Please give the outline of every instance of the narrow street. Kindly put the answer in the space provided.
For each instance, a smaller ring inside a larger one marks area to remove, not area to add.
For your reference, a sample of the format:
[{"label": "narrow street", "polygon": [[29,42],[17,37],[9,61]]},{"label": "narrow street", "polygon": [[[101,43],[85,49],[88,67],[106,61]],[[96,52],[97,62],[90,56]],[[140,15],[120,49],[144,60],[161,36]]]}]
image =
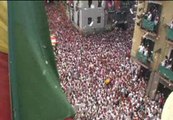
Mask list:
[{"label": "narrow street", "polygon": [[[130,24],[127,30],[116,29],[112,31],[98,34],[94,34],[90,36],[86,37],[82,36],[73,26],[65,14],[65,9],[62,5],[56,6],[54,3],[46,4],[47,15],[49,19],[50,33],[56,35],[58,40],[57,53],[57,68],[60,76],[61,84],[66,94],[68,99],[75,109],[76,111],[76,120],[141,120],[139,119],[147,120],[151,120],[147,118],[153,117],[153,120],[159,120],[161,113],[162,109],[158,101],[153,101],[145,96],[145,92],[147,83],[143,78],[138,78],[139,66],[131,61],[130,57],[130,53],[132,41],[134,26],[134,22],[132,18],[133,17],[129,17]],[[110,84],[106,85],[104,82],[106,79],[110,79]]]}]

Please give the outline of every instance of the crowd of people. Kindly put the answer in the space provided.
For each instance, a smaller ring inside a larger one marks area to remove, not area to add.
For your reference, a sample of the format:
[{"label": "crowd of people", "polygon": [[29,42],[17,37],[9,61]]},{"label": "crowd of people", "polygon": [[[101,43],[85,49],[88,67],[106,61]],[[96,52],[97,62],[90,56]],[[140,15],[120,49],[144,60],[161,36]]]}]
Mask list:
[{"label": "crowd of people", "polygon": [[[75,120],[80,120],[160,120],[162,109],[164,102],[164,96],[162,93],[158,92],[154,100],[149,99],[145,94],[147,82],[143,77],[139,77],[139,71],[140,67],[130,59],[130,52],[132,40],[133,31],[134,27],[134,23],[129,25],[129,27],[125,32],[120,29],[116,29],[110,32],[95,34],[88,36],[83,36],[75,29],[70,21],[65,14],[65,7],[61,4],[57,7],[52,3],[46,5],[46,9],[48,17],[50,29],[51,34],[56,34],[58,43],[56,52],[57,54],[57,68],[60,76],[61,84],[63,89],[66,94],[69,101],[73,106],[76,112]],[[105,84],[105,80],[110,79],[110,84]]]}]

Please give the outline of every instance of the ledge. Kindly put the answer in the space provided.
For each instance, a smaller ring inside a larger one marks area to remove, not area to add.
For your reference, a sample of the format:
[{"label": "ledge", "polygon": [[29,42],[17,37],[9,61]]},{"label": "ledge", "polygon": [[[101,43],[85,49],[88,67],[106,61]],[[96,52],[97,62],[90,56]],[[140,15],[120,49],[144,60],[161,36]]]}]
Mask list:
[{"label": "ledge", "polygon": [[152,0],[148,1],[148,3],[152,3],[162,5],[162,2],[158,1],[155,1]]},{"label": "ledge", "polygon": [[133,56],[131,56],[131,59],[135,61],[137,63],[145,68],[150,70],[151,68],[140,61],[135,57]]},{"label": "ledge", "polygon": [[[169,80],[165,78],[158,72],[157,73],[157,74],[161,80],[159,80],[159,82],[168,88],[172,90],[173,90],[173,83],[169,81]],[[172,86],[169,85],[170,83],[171,85]]]}]

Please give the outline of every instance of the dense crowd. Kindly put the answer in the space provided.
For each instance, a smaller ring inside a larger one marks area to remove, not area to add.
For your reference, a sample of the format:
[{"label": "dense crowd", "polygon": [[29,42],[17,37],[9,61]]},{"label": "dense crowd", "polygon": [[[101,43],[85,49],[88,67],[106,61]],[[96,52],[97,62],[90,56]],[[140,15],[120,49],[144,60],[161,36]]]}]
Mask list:
[{"label": "dense crowd", "polygon": [[[75,119],[78,120],[146,120],[160,120],[161,113],[164,102],[164,97],[162,93],[158,92],[154,100],[149,99],[145,94],[146,86],[147,85],[146,81],[143,77],[139,77],[139,71],[140,67],[130,59],[130,52],[132,40],[133,30],[134,23],[129,25],[129,27],[125,32],[120,29],[116,29],[110,32],[99,34],[94,34],[86,37],[81,35],[72,25],[65,14],[65,9],[63,5],[59,5],[58,7],[52,3],[46,5],[46,8],[49,19],[50,32],[56,35],[58,39],[57,54],[58,54],[57,61],[57,67],[60,74],[61,84],[66,94],[68,99],[75,109],[76,113]],[[103,82],[107,79],[110,79],[110,83],[107,85]]]}]

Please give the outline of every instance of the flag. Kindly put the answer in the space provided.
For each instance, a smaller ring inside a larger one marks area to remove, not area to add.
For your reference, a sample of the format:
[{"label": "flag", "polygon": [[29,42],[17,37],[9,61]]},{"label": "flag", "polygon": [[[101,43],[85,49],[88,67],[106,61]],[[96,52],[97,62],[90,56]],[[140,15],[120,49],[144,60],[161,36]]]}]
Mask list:
[{"label": "flag", "polygon": [[7,17],[7,2],[3,1],[0,1],[0,120],[12,120],[11,110],[11,106],[10,89],[9,79],[8,72],[9,74],[8,63],[8,40],[7,29],[8,24]]},{"label": "flag", "polygon": [[115,5],[115,9],[117,10],[121,9],[120,8],[121,1],[119,0],[114,0]]},{"label": "flag", "polygon": [[[8,56],[9,60],[6,60],[7,64],[6,68],[10,68],[6,73],[7,77],[9,71],[9,86],[6,90],[8,89],[12,92],[8,91],[8,110],[11,112],[13,120],[60,120],[71,119],[76,115],[72,106],[68,101],[64,92],[61,87],[59,77],[57,70],[50,39],[50,35],[48,25],[46,13],[44,7],[44,1],[4,1],[0,3],[0,9],[2,4],[6,3],[7,12],[3,11],[5,10],[0,11],[8,17],[6,20],[1,18],[1,13],[0,16],[0,25],[1,25],[1,22],[8,23],[5,35],[5,30],[2,32],[2,28],[0,27],[2,34],[5,38],[1,37],[0,41],[5,41],[3,45],[4,46],[0,46],[0,50],[4,52]],[[10,118],[2,119],[3,120],[11,120]],[[11,103],[13,105],[10,107]],[[7,108],[3,107],[5,110]],[[0,79],[1,81],[5,80]]]}]

